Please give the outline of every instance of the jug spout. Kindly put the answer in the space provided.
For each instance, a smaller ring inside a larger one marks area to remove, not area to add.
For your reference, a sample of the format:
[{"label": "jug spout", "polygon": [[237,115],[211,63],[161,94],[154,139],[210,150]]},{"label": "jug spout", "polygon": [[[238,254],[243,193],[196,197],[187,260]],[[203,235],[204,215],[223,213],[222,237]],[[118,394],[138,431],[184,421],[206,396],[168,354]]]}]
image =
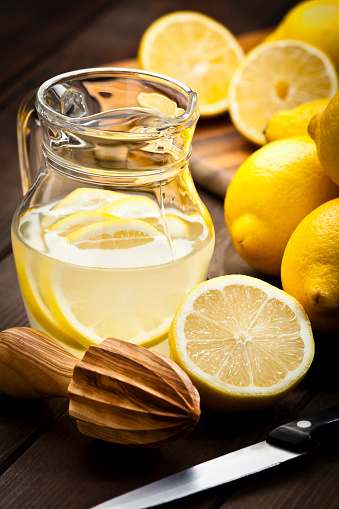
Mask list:
[{"label": "jug spout", "polygon": [[191,151],[191,143],[199,113],[196,94],[183,84],[165,76],[134,69],[106,68],[78,70],[60,75],[45,82],[37,92],[33,92],[24,99],[19,109],[17,128],[22,189],[25,195],[41,169],[50,168],[76,178],[81,175],[102,180],[112,172],[130,173],[132,183],[143,174],[165,173],[169,168],[178,168],[186,163]]}]

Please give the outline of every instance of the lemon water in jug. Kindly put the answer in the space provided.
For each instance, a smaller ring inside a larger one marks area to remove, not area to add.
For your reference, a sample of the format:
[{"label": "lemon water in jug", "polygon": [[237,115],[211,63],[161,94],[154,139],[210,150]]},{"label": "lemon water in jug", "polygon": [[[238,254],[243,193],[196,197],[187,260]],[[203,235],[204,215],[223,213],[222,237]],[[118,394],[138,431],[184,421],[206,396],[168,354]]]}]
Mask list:
[{"label": "lemon water in jug", "polygon": [[58,76],[44,83],[35,94],[28,96],[21,106],[18,116],[19,155],[24,198],[15,215],[12,227],[12,243],[19,282],[31,326],[47,333],[80,358],[88,346],[99,343],[107,337],[116,337],[166,353],[167,333],[174,314],[185,294],[196,284],[206,278],[214,247],[214,230],[210,215],[197,194],[189,169],[192,138],[199,114],[196,95],[186,86],[167,77],[137,70],[112,68],[100,68],[76,71]]}]

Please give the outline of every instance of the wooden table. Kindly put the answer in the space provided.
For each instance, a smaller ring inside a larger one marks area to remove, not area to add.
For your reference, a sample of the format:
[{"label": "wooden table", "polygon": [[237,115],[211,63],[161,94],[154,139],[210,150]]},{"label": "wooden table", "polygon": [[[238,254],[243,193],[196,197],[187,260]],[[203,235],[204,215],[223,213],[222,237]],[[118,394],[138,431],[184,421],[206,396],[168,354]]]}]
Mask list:
[{"label": "wooden table", "polygon": [[[316,357],[311,369],[304,381],[289,397],[272,409],[247,415],[222,415],[203,409],[200,423],[190,436],[172,445],[155,450],[135,450],[87,438],[78,432],[75,422],[68,416],[66,400],[27,401],[15,400],[0,393],[0,509],[45,508],[84,509],[174,472],[264,439],[268,431],[276,425],[335,404],[339,402],[337,346],[333,339],[316,335]],[[237,34],[274,26],[295,2],[288,0],[280,0],[268,4],[260,0],[221,1],[159,0],[133,1],[85,0],[48,4],[43,0],[19,1],[12,0],[1,7],[1,17],[0,140],[0,219],[2,224],[0,239],[0,329],[28,324],[15,274],[10,238],[10,225],[12,216],[21,199],[21,194],[16,139],[16,114],[21,98],[48,78],[59,73],[134,58],[141,35],[151,21],[166,12],[179,9],[197,9],[217,18]],[[309,461],[291,465],[191,497],[174,505],[179,508],[252,508],[339,508],[339,446],[338,441],[324,447]],[[211,120],[200,120],[194,141],[194,151],[231,174],[254,148],[234,130],[227,114]],[[238,272],[256,275],[235,253],[228,236],[224,220],[222,199],[199,187],[200,195],[210,211],[215,225],[217,242],[209,276]],[[280,280],[270,280],[279,286]]]}]

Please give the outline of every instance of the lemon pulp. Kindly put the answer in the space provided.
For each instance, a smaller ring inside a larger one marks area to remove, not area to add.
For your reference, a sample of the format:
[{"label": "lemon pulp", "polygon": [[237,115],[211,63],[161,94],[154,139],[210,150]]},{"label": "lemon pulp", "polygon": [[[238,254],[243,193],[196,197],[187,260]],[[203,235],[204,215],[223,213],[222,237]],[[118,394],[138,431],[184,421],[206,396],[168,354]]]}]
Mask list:
[{"label": "lemon pulp", "polygon": [[229,89],[230,112],[232,120],[236,128],[249,140],[259,145],[264,144],[266,140],[264,132],[268,122],[277,111],[296,107],[300,104],[332,97],[338,89],[338,79],[336,69],[325,53],[313,46],[300,41],[292,40],[282,40],[260,44],[250,51],[240,63],[232,77]]},{"label": "lemon pulp", "polygon": [[170,349],[173,359],[189,374],[200,393],[204,405],[213,409],[225,411],[258,409],[273,404],[289,392],[303,377],[307,371],[313,358],[314,346],[310,324],[307,316],[299,303],[286,293],[262,281],[245,276],[236,275],[216,278],[196,286],[183,300],[172,323],[170,333]]},{"label": "lemon pulp", "polygon": [[225,26],[204,14],[192,11],[177,11],[158,18],[152,23],[145,32],[141,40],[138,52],[138,60],[141,67],[147,70],[161,73],[182,81],[197,93],[200,113],[207,116],[220,113],[228,109],[228,88],[231,75],[244,54],[242,49],[235,37]]}]

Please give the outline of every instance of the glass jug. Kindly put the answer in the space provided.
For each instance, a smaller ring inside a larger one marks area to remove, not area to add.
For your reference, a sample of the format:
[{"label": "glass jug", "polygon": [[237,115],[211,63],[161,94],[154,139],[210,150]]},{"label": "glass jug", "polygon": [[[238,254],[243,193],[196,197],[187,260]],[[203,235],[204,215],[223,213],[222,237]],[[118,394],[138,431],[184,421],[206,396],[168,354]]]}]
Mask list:
[{"label": "glass jug", "polygon": [[18,114],[18,136],[20,165],[24,197],[14,217],[12,227],[12,244],[19,282],[31,326],[53,337],[76,356],[81,357],[89,345],[98,344],[107,337],[117,337],[166,353],[166,337],[174,314],[185,294],[196,284],[206,278],[214,247],[214,228],[208,212],[198,196],[191,177],[188,163],[191,151],[191,141],[199,114],[196,94],[183,84],[164,76],[131,69],[99,68],[82,70],[64,74],[49,80],[23,102]]}]

